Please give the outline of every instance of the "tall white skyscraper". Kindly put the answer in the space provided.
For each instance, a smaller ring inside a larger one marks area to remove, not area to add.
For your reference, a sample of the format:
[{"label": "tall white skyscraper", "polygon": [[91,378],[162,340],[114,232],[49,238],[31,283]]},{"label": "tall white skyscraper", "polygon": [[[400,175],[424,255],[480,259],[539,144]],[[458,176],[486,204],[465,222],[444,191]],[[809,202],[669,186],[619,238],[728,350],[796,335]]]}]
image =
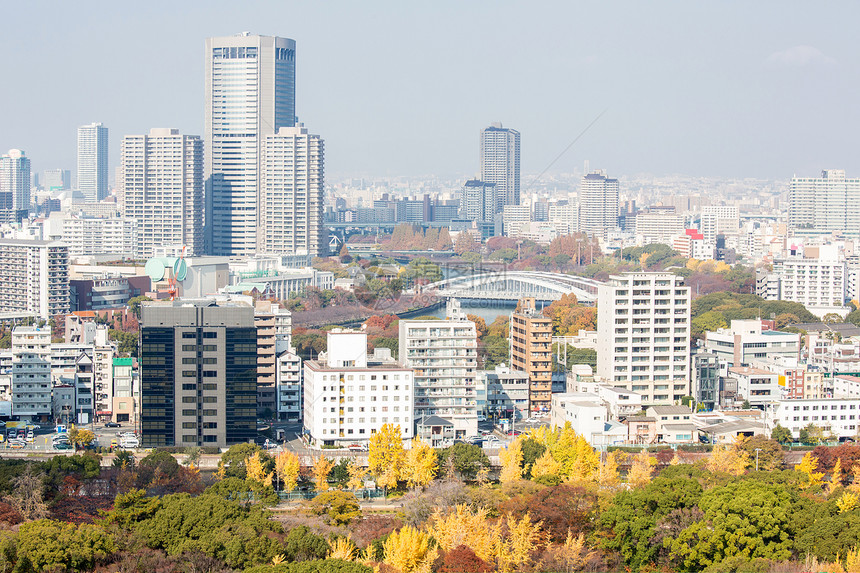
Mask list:
[{"label": "tall white skyscraper", "polygon": [[99,123],[93,123],[78,128],[77,171],[77,187],[89,202],[95,202],[103,200],[108,194],[108,128]]},{"label": "tall white skyscraper", "polygon": [[499,213],[503,211],[505,205],[520,205],[520,133],[514,129],[503,128],[501,123],[495,123],[481,131],[481,181],[495,185],[496,197],[495,212]]},{"label": "tall white skyscraper", "polygon": [[215,255],[249,255],[256,251],[260,196],[260,169],[265,136],[277,133],[280,127],[292,127],[296,124],[295,103],[295,41],[290,39],[244,34],[206,39],[205,92],[205,145],[206,225],[208,250]]},{"label": "tall white skyscraper", "polygon": [[307,129],[301,125],[297,127],[281,127],[276,134],[265,136],[262,156],[260,204],[260,232],[257,237],[259,252],[323,255],[328,249],[323,223],[324,207],[324,141],[317,135],[309,134]]},{"label": "tall white skyscraper", "polygon": [[618,223],[619,205],[619,189],[618,180],[608,178],[601,172],[592,172],[582,178],[579,192],[580,214],[579,230],[591,236],[605,238],[608,231],[615,229]]},{"label": "tall white skyscraper", "polygon": [[791,178],[789,190],[789,212],[788,221],[790,229],[800,234],[815,233],[829,234],[833,230],[857,235],[860,231],[860,178],[847,179],[844,170],[823,170],[820,178]]},{"label": "tall white skyscraper", "polygon": [[28,216],[30,206],[31,188],[31,175],[30,162],[22,150],[12,149],[7,154],[0,156],[0,221],[7,222],[18,221]]},{"label": "tall white skyscraper", "polygon": [[151,129],[149,135],[124,136],[121,147],[121,168],[122,180],[119,184],[121,202],[125,217],[136,221],[138,228],[135,255],[149,258],[156,247],[185,246],[188,254],[199,255],[204,252],[203,207],[203,143],[199,136],[181,135],[178,129]]}]

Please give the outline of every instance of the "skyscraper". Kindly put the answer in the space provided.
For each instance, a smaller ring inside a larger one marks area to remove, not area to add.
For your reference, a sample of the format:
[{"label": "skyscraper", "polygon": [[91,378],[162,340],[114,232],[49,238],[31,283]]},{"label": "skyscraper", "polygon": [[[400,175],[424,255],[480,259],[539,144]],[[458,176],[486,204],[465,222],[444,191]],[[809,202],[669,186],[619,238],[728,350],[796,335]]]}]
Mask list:
[{"label": "skyscraper", "polygon": [[485,221],[493,221],[496,213],[495,206],[495,187],[493,184],[484,182],[479,180],[468,180],[461,189],[460,194],[459,215],[463,218],[472,221],[484,222]]},{"label": "skyscraper", "polygon": [[28,216],[30,204],[31,181],[30,174],[30,162],[22,150],[12,149],[6,155],[0,156],[0,221],[7,222],[19,221]]},{"label": "skyscraper", "polygon": [[527,372],[529,382],[529,408],[535,412],[548,412],[551,406],[552,378],[552,319],[545,316],[537,309],[535,298],[524,298],[518,302],[516,309],[511,316],[511,368],[516,371]]},{"label": "skyscraper", "polygon": [[789,212],[788,221],[790,230],[804,234],[815,233],[828,234],[833,231],[846,232],[856,235],[860,230],[860,178],[847,179],[844,170],[823,170],[820,178],[791,178],[789,190]]},{"label": "skyscraper", "polygon": [[579,230],[591,236],[606,238],[608,231],[615,229],[618,223],[619,203],[619,191],[618,180],[608,178],[601,172],[592,172],[582,178],[579,194],[580,210],[580,217]]},{"label": "skyscraper", "polygon": [[204,252],[203,209],[203,145],[200,136],[181,135],[178,129],[152,129],[149,135],[124,136],[121,147],[121,167],[120,196],[125,217],[135,220],[138,227],[135,254],[141,257],[151,257],[155,247],[186,246],[188,254],[199,255]]},{"label": "skyscraper", "polygon": [[44,170],[40,179],[40,184],[43,189],[47,191],[58,191],[71,189],[71,178],[69,170],[58,169]]},{"label": "skyscraper", "polygon": [[259,252],[323,255],[328,248],[323,222],[324,208],[324,141],[317,135],[309,134],[307,129],[301,125],[297,127],[281,127],[276,134],[268,135],[264,138],[261,169],[260,216],[259,233],[257,239]]},{"label": "skyscraper", "polygon": [[108,128],[99,123],[93,123],[78,128],[77,171],[77,187],[89,202],[95,202],[103,200],[108,194]]},{"label": "skyscraper", "polygon": [[481,131],[481,181],[495,185],[496,194],[495,209],[496,213],[502,212],[505,205],[520,205],[520,133],[515,130],[502,127],[501,123],[495,123]]},{"label": "skyscraper", "polygon": [[214,255],[248,255],[256,252],[259,215],[261,161],[265,136],[275,134],[282,127],[292,127],[296,124],[295,103],[295,41],[290,39],[241,33],[233,36],[206,39],[205,92],[205,158],[207,246]]}]

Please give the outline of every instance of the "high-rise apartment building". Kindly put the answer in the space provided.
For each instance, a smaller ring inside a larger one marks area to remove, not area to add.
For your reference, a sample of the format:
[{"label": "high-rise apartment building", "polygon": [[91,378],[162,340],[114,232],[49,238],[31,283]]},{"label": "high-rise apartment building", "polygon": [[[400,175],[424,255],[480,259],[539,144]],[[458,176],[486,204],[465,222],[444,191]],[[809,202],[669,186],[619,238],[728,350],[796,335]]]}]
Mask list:
[{"label": "high-rise apartment building", "polygon": [[717,235],[722,234],[735,234],[739,231],[740,223],[739,210],[737,206],[717,205],[703,206],[700,221],[700,230],[704,237],[706,243],[713,245],[716,244]]},{"label": "high-rise apartment building", "polygon": [[690,394],[690,317],[691,311],[690,288],[683,285],[683,278],[670,273],[644,272],[634,272],[611,276],[608,283],[598,287],[598,328],[597,371],[609,384],[641,394],[643,403],[647,405],[676,403]]},{"label": "high-rise apartment building", "polygon": [[551,406],[552,376],[552,320],[541,313],[536,307],[535,298],[525,298],[520,301],[511,316],[510,338],[511,342],[511,368],[516,371],[527,372],[529,379],[529,407],[532,412],[548,412]]},{"label": "high-rise apartment building", "polygon": [[148,135],[130,135],[124,137],[121,146],[121,181],[119,187],[124,216],[137,222],[137,231],[135,255],[139,257],[151,257],[157,247],[185,247],[189,255],[201,255],[204,251],[203,143],[199,136],[181,135],[177,129],[152,129]]},{"label": "high-rise apartment building", "polygon": [[580,215],[579,230],[591,236],[606,238],[608,232],[617,227],[619,210],[619,187],[617,179],[607,178],[603,172],[592,172],[582,177],[579,193]]},{"label": "high-rise apartment building", "polygon": [[520,205],[520,132],[509,128],[503,128],[501,123],[495,123],[481,131],[481,181],[495,185],[496,198],[495,203],[495,213],[502,212],[505,205]]},{"label": "high-rise apartment building", "polygon": [[489,221],[493,221],[496,213],[495,204],[495,185],[478,180],[470,180],[465,182],[460,192],[459,211],[460,217],[467,220],[480,222]]},{"label": "high-rise apartment building", "polygon": [[0,313],[32,313],[46,321],[60,314],[69,314],[69,259],[68,248],[65,244],[47,241],[29,240],[0,239]]},{"label": "high-rise apartment building", "polygon": [[789,203],[788,226],[796,233],[817,233],[828,234],[834,231],[857,235],[860,230],[860,178],[847,179],[844,170],[823,170],[820,178],[792,178],[789,187]]},{"label": "high-rise apartment building", "polygon": [[281,127],[292,127],[296,124],[295,101],[295,41],[290,39],[244,34],[206,39],[205,90],[205,159],[207,247],[211,254],[224,256],[254,254],[257,247],[257,228],[259,221],[260,174],[265,136],[276,134]]},{"label": "high-rise apartment building", "polygon": [[51,353],[51,329],[47,327],[32,327],[18,326],[13,329],[11,338],[12,356],[11,384],[12,388],[12,414],[21,420],[36,421],[46,421],[51,418],[52,410]]},{"label": "high-rise apartment building", "polygon": [[28,216],[31,202],[31,176],[30,161],[20,149],[10,149],[8,154],[0,156],[0,222],[16,222],[20,221]]},{"label": "high-rise apartment building", "polygon": [[324,142],[319,136],[310,134],[302,125],[295,127],[281,127],[276,134],[265,136],[262,155],[260,190],[260,232],[257,236],[257,252],[323,255],[328,251],[327,238],[323,224],[324,208]]},{"label": "high-rise apartment building", "polygon": [[108,128],[99,123],[93,123],[78,128],[77,141],[77,189],[82,192],[87,201],[94,202],[100,201],[107,197],[108,193]]},{"label": "high-rise apartment building", "polygon": [[213,446],[222,447],[253,440],[256,434],[257,372],[257,334],[254,322],[254,308],[243,304],[217,303],[210,300],[192,300],[145,304],[141,310],[140,337],[141,434],[143,447],[174,446]]},{"label": "high-rise apartment building", "polygon": [[446,320],[400,320],[399,325],[399,357],[401,364],[414,370],[415,392],[415,419],[436,415],[454,424],[454,438],[460,438],[477,435],[477,333],[475,323],[464,318],[454,318]]},{"label": "high-rise apartment building", "polygon": [[68,246],[70,256],[113,254],[124,256],[134,253],[138,240],[138,224],[136,220],[122,217],[102,218],[80,216],[70,216],[62,219],[62,236],[61,241]]}]

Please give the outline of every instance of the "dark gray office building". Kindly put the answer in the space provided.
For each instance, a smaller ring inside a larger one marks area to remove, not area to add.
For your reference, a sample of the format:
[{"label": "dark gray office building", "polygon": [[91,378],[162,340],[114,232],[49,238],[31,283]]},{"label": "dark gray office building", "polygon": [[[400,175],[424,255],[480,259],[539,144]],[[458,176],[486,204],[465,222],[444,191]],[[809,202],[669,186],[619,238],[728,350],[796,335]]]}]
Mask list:
[{"label": "dark gray office building", "polygon": [[257,334],[254,322],[254,309],[247,305],[206,300],[155,302],[144,305],[141,310],[140,335],[141,447],[182,446],[224,446],[253,440],[256,434],[257,367]]}]

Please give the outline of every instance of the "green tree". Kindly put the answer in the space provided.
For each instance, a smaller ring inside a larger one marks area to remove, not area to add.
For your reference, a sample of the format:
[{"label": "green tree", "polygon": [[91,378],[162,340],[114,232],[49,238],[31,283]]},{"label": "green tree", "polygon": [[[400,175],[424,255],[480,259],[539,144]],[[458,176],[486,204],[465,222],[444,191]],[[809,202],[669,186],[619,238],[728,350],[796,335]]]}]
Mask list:
[{"label": "green tree", "polygon": [[272,485],[267,485],[255,480],[247,479],[243,480],[235,477],[229,477],[218,481],[206,488],[205,493],[221,496],[226,499],[240,503],[244,505],[259,503],[265,506],[269,506],[276,505],[279,501],[277,493]]},{"label": "green tree", "polygon": [[522,465],[524,472],[524,476],[527,480],[531,478],[531,469],[536,461],[543,455],[547,447],[532,438],[527,438],[521,443],[522,455]]},{"label": "green tree", "polygon": [[[93,570],[98,560],[106,557],[117,549],[117,544],[113,536],[104,530],[101,526],[90,524],[76,524],[45,519],[21,524],[16,540],[19,566],[26,563],[36,571],[70,570],[75,571]],[[16,570],[27,571],[26,566]]]},{"label": "green tree", "polygon": [[792,433],[789,429],[777,424],[774,428],[771,433],[771,439],[781,444],[789,443],[793,441]]},{"label": "green tree", "polygon": [[145,301],[151,301],[152,299],[146,296],[137,296],[130,299],[127,304],[129,311],[133,315],[139,320],[141,316],[141,304]]},{"label": "green tree", "polygon": [[490,464],[489,459],[481,447],[475,445],[462,443],[458,443],[439,452],[439,467],[446,467],[450,462],[454,468],[464,479],[471,480],[475,479],[477,473],[482,467],[489,468]]},{"label": "green tree", "polygon": [[360,563],[335,559],[321,559],[319,560],[288,563],[286,562],[275,565],[263,565],[247,569],[245,573],[373,573],[374,569]]},{"label": "green tree", "polygon": [[768,471],[780,470],[783,466],[784,458],[784,454],[783,449],[779,442],[761,435],[757,435],[742,439],[738,443],[738,447],[749,454],[749,467],[755,469],[756,459],[758,455],[758,464],[759,470]]},{"label": "green tree", "polygon": [[253,443],[240,443],[229,447],[221,456],[221,461],[226,469],[226,477],[238,477],[243,480],[247,477],[247,472],[245,463],[248,458],[259,452],[267,471],[273,471],[274,465],[267,453],[259,446]]},{"label": "green tree", "polygon": [[714,311],[708,311],[699,316],[693,318],[691,322],[692,326],[692,334],[695,336],[702,336],[706,332],[713,332],[719,329],[728,327],[728,324],[724,317],[721,313]]},{"label": "green tree", "polygon": [[305,561],[321,559],[325,558],[329,550],[329,545],[325,538],[315,534],[306,526],[298,526],[291,529],[287,535],[283,545],[284,555],[287,561]]},{"label": "green tree", "polygon": [[657,522],[674,510],[695,508],[701,499],[703,488],[696,477],[680,474],[680,470],[668,469],[646,486],[619,492],[598,519],[598,524],[603,533],[600,537],[602,548],[618,552],[625,564],[635,570],[656,561],[660,547],[651,542],[657,532]]},{"label": "green tree", "polygon": [[133,529],[150,547],[163,549],[170,555],[196,551],[225,561],[232,568],[242,568],[268,562],[282,551],[279,543],[266,534],[283,531],[281,526],[269,519],[269,513],[258,506],[243,507],[218,495],[205,494],[195,497],[183,493],[164,496],[159,507],[152,516],[137,523]]},{"label": "green tree", "polygon": [[792,498],[784,486],[749,480],[735,480],[724,486],[712,488],[703,494],[699,504],[705,518],[684,529],[677,537],[666,541],[672,556],[682,562],[684,568],[696,571],[721,562],[726,559],[738,556],[748,560],[758,558],[777,560],[785,560],[791,557],[792,541]]},{"label": "green tree", "polygon": [[135,459],[133,453],[127,450],[118,450],[116,453],[112,463],[112,467],[133,470],[135,466]]}]

